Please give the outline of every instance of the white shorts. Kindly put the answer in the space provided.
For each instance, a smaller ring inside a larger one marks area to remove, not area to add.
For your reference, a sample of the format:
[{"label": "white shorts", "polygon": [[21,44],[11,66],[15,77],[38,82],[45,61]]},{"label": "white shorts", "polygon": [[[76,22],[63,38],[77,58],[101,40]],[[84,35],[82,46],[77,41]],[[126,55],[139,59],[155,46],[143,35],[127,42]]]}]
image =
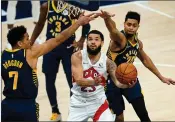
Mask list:
[{"label": "white shorts", "polygon": [[114,118],[109,108],[108,103],[106,99],[106,96],[102,96],[98,98],[91,100],[90,100],[87,98],[78,97],[74,95],[73,94],[70,100],[69,114],[67,122],[68,121],[88,121],[89,118],[93,119],[93,121],[114,121]]}]

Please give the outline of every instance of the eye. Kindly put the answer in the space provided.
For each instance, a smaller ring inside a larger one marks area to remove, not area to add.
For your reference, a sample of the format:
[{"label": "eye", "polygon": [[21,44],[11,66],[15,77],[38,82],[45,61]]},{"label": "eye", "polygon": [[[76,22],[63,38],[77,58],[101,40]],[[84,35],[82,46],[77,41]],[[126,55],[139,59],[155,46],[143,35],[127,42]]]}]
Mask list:
[{"label": "eye", "polygon": [[129,26],[131,26],[131,23],[126,24]]},{"label": "eye", "polygon": [[137,27],[136,23],[135,25],[134,23],[133,27]]}]

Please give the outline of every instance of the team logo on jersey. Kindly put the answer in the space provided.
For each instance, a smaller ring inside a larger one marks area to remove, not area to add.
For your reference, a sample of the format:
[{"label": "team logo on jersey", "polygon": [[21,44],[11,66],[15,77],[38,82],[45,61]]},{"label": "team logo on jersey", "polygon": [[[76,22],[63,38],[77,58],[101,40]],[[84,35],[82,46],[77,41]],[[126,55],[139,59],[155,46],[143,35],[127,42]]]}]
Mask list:
[{"label": "team logo on jersey", "polygon": [[68,15],[68,10],[66,9],[61,13],[64,15]]},{"label": "team logo on jersey", "polygon": [[99,68],[103,68],[103,63],[99,63]]}]

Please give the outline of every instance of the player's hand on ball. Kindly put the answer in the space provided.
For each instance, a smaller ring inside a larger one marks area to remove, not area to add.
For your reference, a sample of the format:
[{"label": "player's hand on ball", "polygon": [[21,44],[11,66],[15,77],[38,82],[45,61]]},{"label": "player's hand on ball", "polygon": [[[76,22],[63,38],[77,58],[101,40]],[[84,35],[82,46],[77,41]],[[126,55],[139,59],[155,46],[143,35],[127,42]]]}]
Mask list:
[{"label": "player's hand on ball", "polygon": [[136,80],[131,82],[132,83],[128,83],[128,87],[131,88],[136,84],[137,80],[136,78]]},{"label": "player's hand on ball", "polygon": [[170,85],[170,84],[175,85],[175,80],[173,80],[170,78],[162,77],[161,80],[162,82],[167,84]]}]

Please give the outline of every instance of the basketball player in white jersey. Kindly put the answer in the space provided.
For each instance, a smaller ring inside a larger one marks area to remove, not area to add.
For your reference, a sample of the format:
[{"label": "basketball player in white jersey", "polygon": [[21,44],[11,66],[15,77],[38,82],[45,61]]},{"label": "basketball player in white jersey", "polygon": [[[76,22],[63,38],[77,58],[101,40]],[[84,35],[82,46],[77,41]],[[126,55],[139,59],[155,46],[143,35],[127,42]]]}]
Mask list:
[{"label": "basketball player in white jersey", "polygon": [[87,49],[84,49],[73,54],[71,59],[72,65],[73,86],[71,90],[73,94],[71,98],[70,103],[68,121],[88,121],[89,118],[93,119],[93,121],[114,121],[114,118],[108,106],[108,102],[107,102],[104,90],[104,87],[107,79],[108,73],[113,80],[116,85],[117,86],[121,88],[127,88],[133,86],[134,82],[133,84],[129,86],[121,84],[118,82],[115,76],[115,71],[116,67],[115,63],[106,57],[106,54],[101,53],[101,48],[104,43],[104,38],[102,33],[96,30],[91,30],[87,36]]}]

